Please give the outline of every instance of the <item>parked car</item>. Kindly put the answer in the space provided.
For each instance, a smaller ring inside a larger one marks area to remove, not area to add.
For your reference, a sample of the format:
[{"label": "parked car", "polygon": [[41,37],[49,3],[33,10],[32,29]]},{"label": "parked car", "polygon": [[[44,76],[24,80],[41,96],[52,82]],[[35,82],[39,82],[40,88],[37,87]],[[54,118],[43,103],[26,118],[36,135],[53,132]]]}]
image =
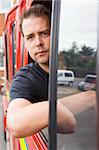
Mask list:
[{"label": "parked car", "polygon": [[92,90],[90,89],[95,89],[96,87],[96,75],[91,74],[87,74],[85,77],[84,81],[80,82],[78,85],[78,89],[83,91]]},{"label": "parked car", "polygon": [[69,70],[58,70],[57,75],[57,83],[60,84],[69,84],[67,85],[72,86],[75,78],[74,73],[73,71]]}]

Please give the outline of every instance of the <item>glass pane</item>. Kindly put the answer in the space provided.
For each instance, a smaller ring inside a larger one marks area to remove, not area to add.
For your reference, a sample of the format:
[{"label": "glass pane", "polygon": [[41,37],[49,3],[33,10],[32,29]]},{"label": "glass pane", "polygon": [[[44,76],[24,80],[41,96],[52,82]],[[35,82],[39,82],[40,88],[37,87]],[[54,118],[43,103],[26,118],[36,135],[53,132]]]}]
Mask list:
[{"label": "glass pane", "polygon": [[[71,1],[62,0],[61,8],[60,27],[59,47],[59,51],[58,55],[59,55],[57,82],[58,83],[57,88],[57,98],[61,98],[60,101],[71,110],[75,117],[77,122],[76,129],[75,133],[61,135],[63,134],[58,134],[58,150],[64,150],[68,149],[73,150],[96,150],[96,132],[95,125],[96,127],[95,112],[95,108],[93,105],[91,98],[91,92],[87,91],[89,90],[95,90],[96,86],[96,55],[97,43],[96,45],[97,39],[97,1]],[[86,92],[86,96],[85,98],[85,94]]]}]

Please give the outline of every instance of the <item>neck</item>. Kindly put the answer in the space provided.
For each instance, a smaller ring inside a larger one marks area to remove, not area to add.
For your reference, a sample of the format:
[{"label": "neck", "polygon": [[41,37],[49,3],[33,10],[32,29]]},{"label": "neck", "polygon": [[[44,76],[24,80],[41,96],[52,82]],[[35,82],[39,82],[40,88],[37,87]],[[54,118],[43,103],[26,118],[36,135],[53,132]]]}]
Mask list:
[{"label": "neck", "polygon": [[49,73],[49,65],[47,64],[39,64],[39,65],[45,72]]}]

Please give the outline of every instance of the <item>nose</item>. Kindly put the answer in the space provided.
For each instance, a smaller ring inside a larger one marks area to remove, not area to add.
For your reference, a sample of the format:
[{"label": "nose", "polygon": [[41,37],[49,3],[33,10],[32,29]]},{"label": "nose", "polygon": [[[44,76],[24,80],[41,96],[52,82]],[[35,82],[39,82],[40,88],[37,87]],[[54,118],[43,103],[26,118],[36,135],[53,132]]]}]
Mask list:
[{"label": "nose", "polygon": [[42,45],[42,40],[40,36],[38,34],[35,38],[35,45],[38,46]]}]

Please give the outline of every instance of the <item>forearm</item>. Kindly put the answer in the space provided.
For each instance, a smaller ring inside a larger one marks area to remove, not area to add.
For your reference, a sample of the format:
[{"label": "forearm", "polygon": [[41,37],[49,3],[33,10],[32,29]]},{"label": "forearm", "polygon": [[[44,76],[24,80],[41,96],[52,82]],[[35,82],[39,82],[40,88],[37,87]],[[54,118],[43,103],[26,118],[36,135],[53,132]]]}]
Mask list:
[{"label": "forearm", "polygon": [[58,102],[57,105],[58,103],[57,108],[57,129],[58,133],[64,134],[69,133],[73,133],[75,131],[76,125],[76,120],[74,116],[70,111],[69,109],[65,107],[62,103]]},{"label": "forearm", "polygon": [[94,107],[96,104],[96,92],[94,91],[87,91],[85,92],[81,92],[81,93],[69,96],[59,99],[61,103],[65,106],[72,112],[74,113],[72,114],[76,114],[81,112],[91,107]]},{"label": "forearm", "polygon": [[[11,102],[8,108],[7,117],[7,125],[10,131],[13,135],[13,136],[18,137],[23,137],[31,135],[39,131],[48,126],[48,120],[49,106],[49,102],[47,101],[32,104],[27,101],[23,99],[22,101],[21,99],[21,104],[19,104],[20,100],[18,100]],[[74,132],[75,128],[75,122],[76,122],[74,117],[72,113],[58,101],[57,108],[57,129],[59,133],[70,133]]]},{"label": "forearm", "polygon": [[8,110],[8,114],[7,117],[8,115],[7,122],[8,126],[12,134],[16,137],[23,137],[31,135],[39,131],[44,128],[48,125],[48,102],[45,102],[44,100],[44,102],[32,104],[28,105],[16,110],[16,111],[12,113],[14,114],[11,114],[10,110],[10,106]]}]

